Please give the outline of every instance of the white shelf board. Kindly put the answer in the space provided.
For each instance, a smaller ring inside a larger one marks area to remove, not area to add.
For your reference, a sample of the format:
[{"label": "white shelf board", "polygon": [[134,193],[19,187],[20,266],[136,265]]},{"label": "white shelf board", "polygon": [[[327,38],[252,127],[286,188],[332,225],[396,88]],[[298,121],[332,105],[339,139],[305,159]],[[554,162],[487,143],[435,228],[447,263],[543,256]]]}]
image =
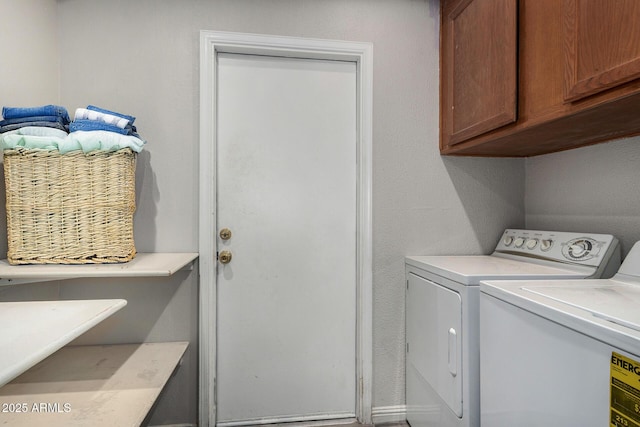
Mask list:
[{"label": "white shelf board", "polygon": [[100,300],[50,301],[8,302],[0,303],[0,367],[0,386],[4,385],[67,344],[126,305],[126,300],[120,299]]},{"label": "white shelf board", "polygon": [[13,426],[101,426],[136,426],[142,423],[181,359],[188,345],[186,342],[175,342],[96,346],[67,346],[0,389],[0,408],[18,403],[27,410],[22,413],[2,413],[2,423]]},{"label": "white shelf board", "polygon": [[149,277],[170,276],[179,270],[184,268],[198,257],[198,253],[138,253],[134,259],[126,263],[106,264],[63,265],[57,264],[27,265],[10,265],[6,259],[0,261],[0,286],[54,280],[79,278],[114,277]]}]

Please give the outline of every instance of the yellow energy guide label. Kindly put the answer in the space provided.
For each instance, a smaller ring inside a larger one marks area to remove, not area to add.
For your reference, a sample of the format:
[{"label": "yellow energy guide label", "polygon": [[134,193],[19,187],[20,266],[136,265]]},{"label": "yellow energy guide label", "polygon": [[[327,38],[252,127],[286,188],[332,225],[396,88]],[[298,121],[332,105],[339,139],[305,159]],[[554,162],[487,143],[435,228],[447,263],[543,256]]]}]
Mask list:
[{"label": "yellow energy guide label", "polygon": [[610,427],[640,427],[640,362],[612,351],[610,370]]}]

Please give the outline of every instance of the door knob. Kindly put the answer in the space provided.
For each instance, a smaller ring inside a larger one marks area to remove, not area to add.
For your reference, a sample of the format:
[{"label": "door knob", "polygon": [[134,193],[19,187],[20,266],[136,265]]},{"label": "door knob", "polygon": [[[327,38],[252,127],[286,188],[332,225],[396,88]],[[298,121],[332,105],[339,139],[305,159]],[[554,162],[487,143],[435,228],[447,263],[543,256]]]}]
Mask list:
[{"label": "door knob", "polygon": [[227,264],[231,261],[232,257],[232,253],[230,251],[224,250],[226,251],[221,251],[219,254],[218,259],[221,264]]},{"label": "door knob", "polygon": [[224,228],[220,230],[219,235],[222,240],[228,240],[231,238],[232,234],[231,230],[227,228]]}]

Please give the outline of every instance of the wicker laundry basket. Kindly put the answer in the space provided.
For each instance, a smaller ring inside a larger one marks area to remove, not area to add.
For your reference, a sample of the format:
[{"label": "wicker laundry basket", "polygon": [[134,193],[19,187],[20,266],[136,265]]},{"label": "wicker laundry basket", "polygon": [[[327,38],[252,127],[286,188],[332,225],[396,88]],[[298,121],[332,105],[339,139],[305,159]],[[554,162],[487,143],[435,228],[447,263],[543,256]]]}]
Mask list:
[{"label": "wicker laundry basket", "polygon": [[56,151],[18,148],[4,151],[8,246],[8,260],[10,264],[89,264],[127,262],[134,258],[136,253],[133,234],[133,216],[135,209],[135,174],[136,154],[129,149],[112,152],[98,151],[86,154],[79,150],[63,154]]}]

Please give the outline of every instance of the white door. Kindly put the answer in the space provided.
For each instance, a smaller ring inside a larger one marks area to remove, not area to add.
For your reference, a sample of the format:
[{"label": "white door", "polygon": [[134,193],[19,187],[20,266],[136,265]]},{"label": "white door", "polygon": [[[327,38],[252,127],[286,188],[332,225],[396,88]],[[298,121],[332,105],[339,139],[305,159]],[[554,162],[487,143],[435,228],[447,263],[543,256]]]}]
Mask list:
[{"label": "white door", "polygon": [[217,424],[234,425],[303,420],[355,417],[356,398],[356,63],[347,62],[218,53],[217,128],[217,226],[232,231],[228,241],[218,237],[218,251],[229,251],[233,256],[228,264],[218,264],[217,277]]}]

